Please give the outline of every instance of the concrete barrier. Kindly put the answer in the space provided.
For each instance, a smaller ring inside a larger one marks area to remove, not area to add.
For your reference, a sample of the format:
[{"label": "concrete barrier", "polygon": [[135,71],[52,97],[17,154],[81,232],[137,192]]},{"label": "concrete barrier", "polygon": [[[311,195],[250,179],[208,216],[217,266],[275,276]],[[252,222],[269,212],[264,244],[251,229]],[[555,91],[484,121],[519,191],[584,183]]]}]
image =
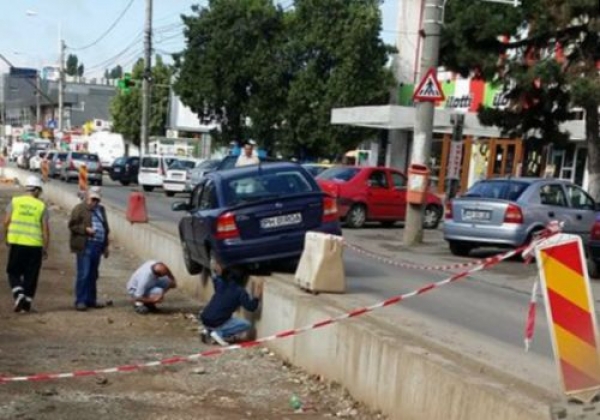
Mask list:
[{"label": "concrete barrier", "polygon": [[[516,381],[496,381],[489,373],[483,374],[476,365],[466,362],[460,363],[439,351],[422,344],[418,337],[411,336],[397,327],[381,323],[373,316],[365,316],[359,319],[353,319],[291,338],[270,342],[269,347],[296,366],[342,384],[356,399],[388,415],[391,419],[418,420],[537,420],[548,419],[548,401],[544,401]],[[314,296],[298,291],[291,280],[273,276],[267,281],[262,310],[257,323],[258,336],[263,336],[315,322],[342,313],[345,309],[326,296]],[[211,290],[196,277],[187,276],[178,238],[149,224],[129,224],[123,212],[107,205],[108,216],[114,238],[140,257],[161,259],[172,268],[182,288],[201,298],[206,298]],[[65,190],[59,184],[52,183],[45,185],[45,197],[60,206],[70,210],[78,201],[76,194]],[[13,169],[11,175],[25,180],[27,173]]]}]

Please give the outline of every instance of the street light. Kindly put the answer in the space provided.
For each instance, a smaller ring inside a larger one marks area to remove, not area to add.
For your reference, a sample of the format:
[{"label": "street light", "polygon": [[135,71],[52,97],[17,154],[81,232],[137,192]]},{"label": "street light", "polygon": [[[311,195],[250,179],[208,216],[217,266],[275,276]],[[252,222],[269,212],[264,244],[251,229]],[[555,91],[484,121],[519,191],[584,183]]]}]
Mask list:
[{"label": "street light", "polygon": [[[64,109],[64,55],[66,46],[62,38],[62,25],[61,21],[56,21],[58,28],[59,54],[59,76],[58,99],[58,123],[57,127],[59,132],[62,132],[63,127]],[[39,17],[38,12],[31,10],[26,10],[25,14],[29,17]]]}]

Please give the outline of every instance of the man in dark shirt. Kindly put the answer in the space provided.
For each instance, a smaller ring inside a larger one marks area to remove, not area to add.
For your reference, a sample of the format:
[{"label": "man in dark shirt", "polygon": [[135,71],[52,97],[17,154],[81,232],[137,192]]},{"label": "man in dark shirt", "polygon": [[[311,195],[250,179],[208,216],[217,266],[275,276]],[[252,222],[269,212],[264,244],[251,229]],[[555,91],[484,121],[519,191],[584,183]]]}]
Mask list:
[{"label": "man in dark shirt", "polygon": [[262,283],[253,284],[251,295],[247,292],[243,285],[245,274],[239,269],[223,269],[217,262],[212,266],[214,293],[209,302],[200,315],[200,319],[205,328],[200,334],[203,342],[208,343],[209,337],[222,346],[229,345],[228,341],[246,332],[251,328],[251,324],[247,320],[231,316],[241,307],[251,312],[255,311],[259,305],[262,294]]}]

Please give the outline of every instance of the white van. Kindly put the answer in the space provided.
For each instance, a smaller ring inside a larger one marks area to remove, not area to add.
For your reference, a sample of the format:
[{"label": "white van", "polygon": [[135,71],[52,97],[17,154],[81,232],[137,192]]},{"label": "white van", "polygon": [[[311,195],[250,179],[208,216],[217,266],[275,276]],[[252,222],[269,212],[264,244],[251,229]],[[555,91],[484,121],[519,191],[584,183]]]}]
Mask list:
[{"label": "white van", "polygon": [[123,137],[121,134],[108,132],[96,132],[89,136],[88,140],[88,151],[91,153],[97,154],[104,169],[108,169],[116,159],[125,155],[125,145]]},{"label": "white van", "polygon": [[151,155],[145,155],[141,158],[138,176],[138,184],[142,186],[143,190],[149,192],[158,187],[162,188],[166,172],[170,164],[177,160],[177,157],[173,156]]}]

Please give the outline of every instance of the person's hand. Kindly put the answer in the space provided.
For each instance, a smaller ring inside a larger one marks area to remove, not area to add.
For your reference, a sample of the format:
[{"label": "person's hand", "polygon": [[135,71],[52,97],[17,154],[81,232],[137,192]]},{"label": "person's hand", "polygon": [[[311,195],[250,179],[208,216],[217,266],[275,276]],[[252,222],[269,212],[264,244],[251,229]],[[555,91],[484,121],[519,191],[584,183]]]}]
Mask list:
[{"label": "person's hand", "polygon": [[87,227],[86,229],[86,233],[91,236],[94,236],[96,232],[94,228],[90,227]]}]

